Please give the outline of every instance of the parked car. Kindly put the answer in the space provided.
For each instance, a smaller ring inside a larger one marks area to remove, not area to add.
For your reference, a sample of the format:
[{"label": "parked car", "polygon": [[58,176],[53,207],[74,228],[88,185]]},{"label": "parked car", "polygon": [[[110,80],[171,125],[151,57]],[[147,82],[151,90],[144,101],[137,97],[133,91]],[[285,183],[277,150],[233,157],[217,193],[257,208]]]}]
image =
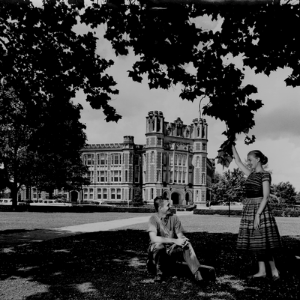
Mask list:
[{"label": "parked car", "polygon": [[12,205],[12,200],[10,199],[0,199],[0,205]]},{"label": "parked car", "polygon": [[89,201],[85,200],[81,202],[80,205],[98,205],[101,203],[98,201]]},{"label": "parked car", "polygon": [[[232,201],[234,202],[230,202],[230,205],[242,205],[242,203],[240,202],[236,202]],[[221,205],[225,206],[229,206],[229,202],[223,202],[223,204]]]},{"label": "parked car", "polygon": [[[0,205],[12,205],[12,199],[8,198],[4,198],[0,199]],[[26,201],[22,200],[20,201],[19,202],[18,200],[17,205],[29,205]]]},{"label": "parked car", "polygon": [[46,199],[39,199],[37,200],[33,200],[32,203],[29,204],[32,206],[72,206],[72,204],[70,203],[63,202],[63,203],[56,201],[58,200]]}]

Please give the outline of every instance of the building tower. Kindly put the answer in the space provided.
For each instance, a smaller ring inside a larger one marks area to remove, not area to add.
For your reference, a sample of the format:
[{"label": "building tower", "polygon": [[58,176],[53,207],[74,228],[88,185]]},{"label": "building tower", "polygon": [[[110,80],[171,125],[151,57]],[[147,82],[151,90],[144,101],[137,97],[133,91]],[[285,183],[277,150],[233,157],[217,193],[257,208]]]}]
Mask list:
[{"label": "building tower", "polygon": [[132,136],[124,136],[123,145],[123,154],[122,175],[122,181],[125,185],[126,186],[122,192],[123,192],[122,198],[128,200],[132,200],[133,198],[133,181],[134,171],[133,167],[134,149],[134,137]]},{"label": "building tower", "polygon": [[164,118],[162,111],[150,111],[146,119],[146,141],[145,152],[143,155],[143,182],[144,186],[143,191],[143,200],[152,202],[155,197],[161,195],[162,191],[162,165],[163,143],[164,136],[163,132]]},{"label": "building tower", "polygon": [[193,184],[194,194],[194,203],[198,205],[205,205],[206,201],[206,179],[207,165],[206,167],[207,160],[207,156],[208,126],[205,119],[200,117],[193,120],[193,124],[192,125],[194,130],[192,135],[193,143],[193,157],[192,161],[193,169],[193,176],[194,180]]}]

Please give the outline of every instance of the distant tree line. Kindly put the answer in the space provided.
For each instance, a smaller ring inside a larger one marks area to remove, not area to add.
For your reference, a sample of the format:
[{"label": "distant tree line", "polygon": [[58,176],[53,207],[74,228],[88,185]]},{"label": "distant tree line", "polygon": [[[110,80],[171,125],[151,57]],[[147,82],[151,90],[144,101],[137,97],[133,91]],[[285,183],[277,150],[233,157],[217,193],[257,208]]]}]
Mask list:
[{"label": "distant tree line", "polygon": [[[246,179],[245,175],[238,169],[236,168],[232,171],[228,170],[222,174],[218,173],[215,173],[213,182],[211,187],[212,189],[212,204],[216,204],[226,202],[242,202],[245,198],[244,184]],[[271,184],[271,194],[275,196],[273,199],[278,199],[278,202],[282,204],[284,203],[289,204],[295,204],[300,201],[300,193],[297,193],[295,187],[289,182],[281,182],[277,184]]]}]

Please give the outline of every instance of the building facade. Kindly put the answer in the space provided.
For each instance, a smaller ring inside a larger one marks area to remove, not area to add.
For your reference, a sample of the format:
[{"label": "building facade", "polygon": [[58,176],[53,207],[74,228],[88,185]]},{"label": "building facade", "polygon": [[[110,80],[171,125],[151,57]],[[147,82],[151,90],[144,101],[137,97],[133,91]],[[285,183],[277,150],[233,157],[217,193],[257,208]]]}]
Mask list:
[{"label": "building facade", "polygon": [[88,166],[91,185],[83,187],[83,191],[78,196],[78,201],[104,201],[108,203],[119,203],[132,201],[137,193],[142,192],[143,200],[151,204],[156,196],[164,195],[173,201],[173,205],[200,204],[205,204],[209,197],[209,192],[215,168],[214,160],[207,158],[208,126],[205,119],[199,118],[194,119],[190,125],[184,125],[180,118],[172,122],[165,121],[163,113],[159,111],[151,111],[146,118],[146,145],[135,145],[133,136],[125,136],[123,143],[115,144],[91,144],[82,149],[82,157],[84,164]]},{"label": "building facade", "polygon": [[[123,143],[103,144],[88,144],[81,152],[82,161],[88,168],[88,175],[90,179],[90,185],[84,187],[79,191],[71,191],[55,190],[52,195],[61,197],[70,202],[88,202],[93,201],[111,203],[128,203],[138,196],[148,203],[152,203],[155,197],[163,195],[171,199],[174,205],[186,205],[190,204],[205,205],[207,200],[211,200],[210,189],[215,170],[215,164],[214,159],[207,159],[208,127],[205,119],[200,117],[195,119],[188,125],[183,124],[182,120],[178,118],[173,122],[166,122],[162,111],[150,111],[146,119],[146,145],[135,144],[133,136],[124,136]],[[24,188],[19,191],[18,200],[30,199],[36,201],[49,198],[49,194],[43,191],[39,191],[35,188],[28,189]]]},{"label": "building facade", "polygon": [[84,164],[89,167],[90,186],[84,186],[82,193],[79,197],[81,201],[90,201],[95,200],[110,203],[118,202],[119,203],[131,201],[139,189],[141,189],[142,183],[141,174],[143,145],[135,145],[133,136],[125,136],[123,143],[105,144],[91,144],[86,146],[82,151],[82,157]]}]

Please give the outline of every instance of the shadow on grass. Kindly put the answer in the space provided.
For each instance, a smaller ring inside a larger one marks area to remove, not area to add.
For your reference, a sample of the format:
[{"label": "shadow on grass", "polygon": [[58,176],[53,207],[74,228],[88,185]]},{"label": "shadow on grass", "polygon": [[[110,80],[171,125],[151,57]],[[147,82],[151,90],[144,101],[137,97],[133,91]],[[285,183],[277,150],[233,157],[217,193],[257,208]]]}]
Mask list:
[{"label": "shadow on grass", "polygon": [[[32,244],[15,246],[12,251],[0,254],[1,263],[0,268],[0,275],[1,285],[5,298],[33,300],[42,299],[181,299],[212,299],[297,299],[299,265],[296,261],[295,255],[299,255],[300,241],[289,237],[283,237],[284,246],[283,251],[277,256],[277,265],[281,272],[281,279],[276,285],[267,279],[257,282],[247,282],[244,278],[256,271],[256,265],[252,257],[236,252],[235,247],[237,235],[229,233],[209,233],[203,232],[186,234],[190,239],[201,263],[215,267],[218,281],[209,283],[205,289],[201,289],[191,278],[188,273],[182,272],[175,278],[169,277],[165,283],[154,283],[152,276],[146,272],[146,253],[149,240],[146,232],[139,230],[118,230],[114,231],[81,234]],[[13,282],[13,287],[5,291],[5,287]]]},{"label": "shadow on grass", "polygon": [[0,246],[4,252],[8,252],[13,251],[13,247],[17,247],[15,246],[29,244],[35,242],[40,242],[61,237],[72,236],[79,233],[74,233],[60,230],[38,229],[27,230],[25,229],[12,229],[0,231]]}]

